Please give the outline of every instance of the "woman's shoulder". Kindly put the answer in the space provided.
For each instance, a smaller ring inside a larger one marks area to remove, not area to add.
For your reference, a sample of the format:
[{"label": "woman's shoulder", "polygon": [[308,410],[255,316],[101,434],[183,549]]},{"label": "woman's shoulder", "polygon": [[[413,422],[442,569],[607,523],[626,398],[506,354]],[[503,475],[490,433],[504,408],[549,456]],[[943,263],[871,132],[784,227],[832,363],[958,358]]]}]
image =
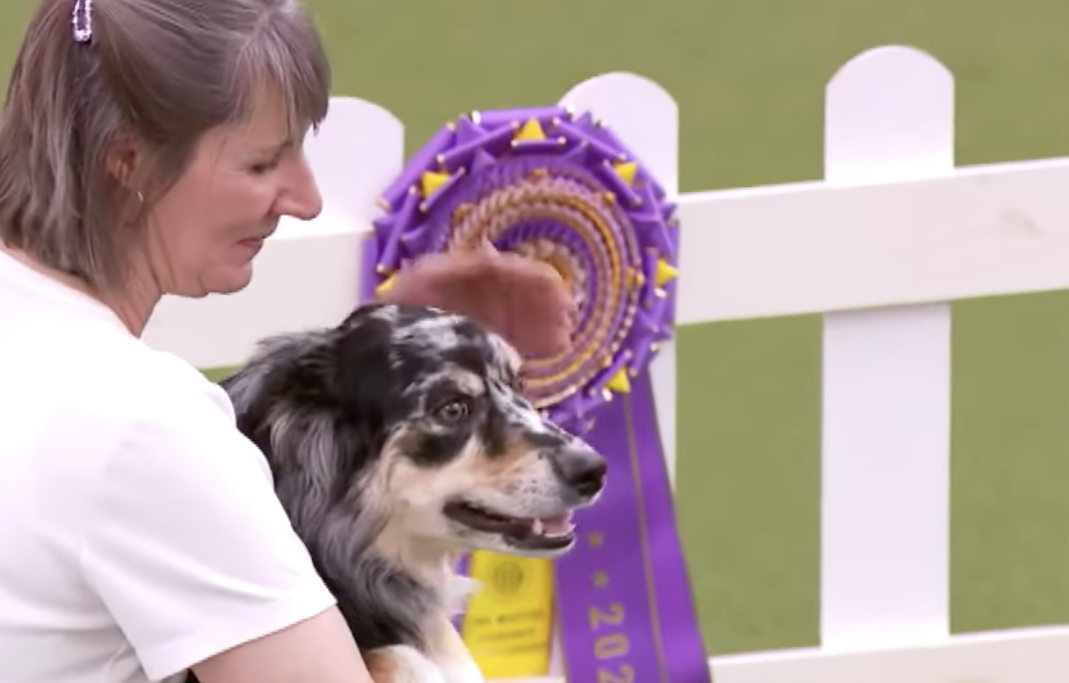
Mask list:
[{"label": "woman's shoulder", "polygon": [[239,471],[243,480],[270,483],[270,473],[260,451],[236,427],[233,406],[226,392],[182,358],[140,345],[132,345],[122,363],[107,362],[96,377],[84,377],[80,380],[79,399],[66,401],[66,411],[77,411],[77,422],[93,421],[97,435],[93,449],[100,453],[97,472],[115,480],[136,480],[147,487],[150,482],[157,486],[186,479],[199,481],[202,487],[213,481],[226,481],[230,474],[220,470]]},{"label": "woman's shoulder", "polygon": [[80,342],[82,348],[63,360],[57,360],[47,372],[51,381],[66,387],[68,394],[74,393],[80,404],[114,411],[131,416],[148,415],[161,411],[183,410],[193,404],[208,404],[233,419],[233,409],[225,392],[185,360],[169,353],[153,349],[135,337]]},{"label": "woman's shoulder", "polygon": [[89,330],[84,336],[58,343],[48,336],[38,337],[49,359],[46,365],[31,365],[0,356],[0,414],[17,419],[4,419],[0,437],[0,500],[15,490],[36,491],[34,499],[9,496],[0,509],[30,510],[77,529],[91,515],[84,511],[106,504],[138,506],[142,494],[146,506],[170,489],[187,491],[229,487],[238,479],[255,488],[260,481],[270,490],[270,474],[258,449],[236,429],[232,407],[225,392],[180,358],[148,348],[134,338],[98,338]]},{"label": "woman's shoulder", "polygon": [[[63,345],[61,352],[51,354],[52,360],[32,373],[19,373],[17,392],[32,399],[24,403],[24,413],[43,428],[77,434],[86,460],[95,460],[90,453],[95,453],[101,466],[125,444],[138,450],[144,456],[168,439],[172,441],[172,450],[198,434],[211,434],[230,442],[237,436],[233,406],[225,392],[186,361],[172,354],[152,349],[136,338],[118,335],[96,338],[90,332],[86,337]],[[179,441],[172,435],[191,432]]]}]

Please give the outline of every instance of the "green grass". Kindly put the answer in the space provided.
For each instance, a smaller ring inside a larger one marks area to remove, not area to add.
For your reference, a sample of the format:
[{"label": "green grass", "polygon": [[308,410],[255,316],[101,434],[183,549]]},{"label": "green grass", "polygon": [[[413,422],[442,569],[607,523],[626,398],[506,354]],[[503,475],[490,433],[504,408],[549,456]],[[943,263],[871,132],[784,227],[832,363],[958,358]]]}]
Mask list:
[{"label": "green grass", "polygon": [[[361,96],[387,106],[408,123],[410,149],[462,110],[553,102],[575,82],[608,70],[631,70],[656,79],[677,96],[682,112],[682,187],[691,190],[803,180],[820,175],[823,86],[837,67],[860,50],[882,44],[909,44],[929,50],[957,75],[958,162],[975,163],[1069,154],[1069,4],[1063,0],[845,0],[560,0],[538,3],[480,0],[377,2],[310,0],[332,53],[337,93]],[[683,536],[707,644],[715,654],[817,643],[820,319],[807,317],[688,327],[679,332],[681,417],[678,505]],[[1060,293],[965,302],[954,307],[954,371],[952,543],[952,618],[956,631],[1069,621],[1069,294]],[[6,71],[31,1],[5,0],[0,19],[0,73]]]}]

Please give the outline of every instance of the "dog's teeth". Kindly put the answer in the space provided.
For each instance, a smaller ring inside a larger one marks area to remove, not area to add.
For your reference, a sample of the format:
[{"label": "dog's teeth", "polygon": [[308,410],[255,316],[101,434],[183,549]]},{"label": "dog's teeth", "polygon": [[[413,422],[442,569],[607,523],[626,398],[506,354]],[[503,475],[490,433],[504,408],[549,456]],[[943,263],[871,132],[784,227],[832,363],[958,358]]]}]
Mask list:
[{"label": "dog's teeth", "polygon": [[531,527],[533,534],[538,535],[542,535],[544,532],[544,527],[543,522],[539,519],[535,519]]}]

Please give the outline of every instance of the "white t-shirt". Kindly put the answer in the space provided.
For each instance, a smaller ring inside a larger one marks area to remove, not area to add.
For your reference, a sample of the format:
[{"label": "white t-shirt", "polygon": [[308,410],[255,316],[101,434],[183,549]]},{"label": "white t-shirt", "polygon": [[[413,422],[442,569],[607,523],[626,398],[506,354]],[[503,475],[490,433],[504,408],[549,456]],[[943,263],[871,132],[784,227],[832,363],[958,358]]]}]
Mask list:
[{"label": "white t-shirt", "polygon": [[262,454],[235,429],[233,408],[226,394],[180,358],[150,349],[127,331],[113,312],[97,301],[33,271],[0,250],[0,683],[144,683],[181,675],[192,663],[320,613],[334,603],[277,499]]}]

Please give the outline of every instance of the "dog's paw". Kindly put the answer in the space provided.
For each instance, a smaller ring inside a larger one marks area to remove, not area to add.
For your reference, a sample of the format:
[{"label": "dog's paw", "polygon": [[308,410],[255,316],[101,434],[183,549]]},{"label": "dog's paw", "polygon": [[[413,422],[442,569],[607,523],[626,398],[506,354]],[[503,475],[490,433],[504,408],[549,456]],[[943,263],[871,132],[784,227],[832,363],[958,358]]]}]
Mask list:
[{"label": "dog's paw", "polygon": [[363,653],[372,678],[377,683],[446,683],[444,676],[439,667],[414,648],[406,645],[397,645],[377,649]]}]

